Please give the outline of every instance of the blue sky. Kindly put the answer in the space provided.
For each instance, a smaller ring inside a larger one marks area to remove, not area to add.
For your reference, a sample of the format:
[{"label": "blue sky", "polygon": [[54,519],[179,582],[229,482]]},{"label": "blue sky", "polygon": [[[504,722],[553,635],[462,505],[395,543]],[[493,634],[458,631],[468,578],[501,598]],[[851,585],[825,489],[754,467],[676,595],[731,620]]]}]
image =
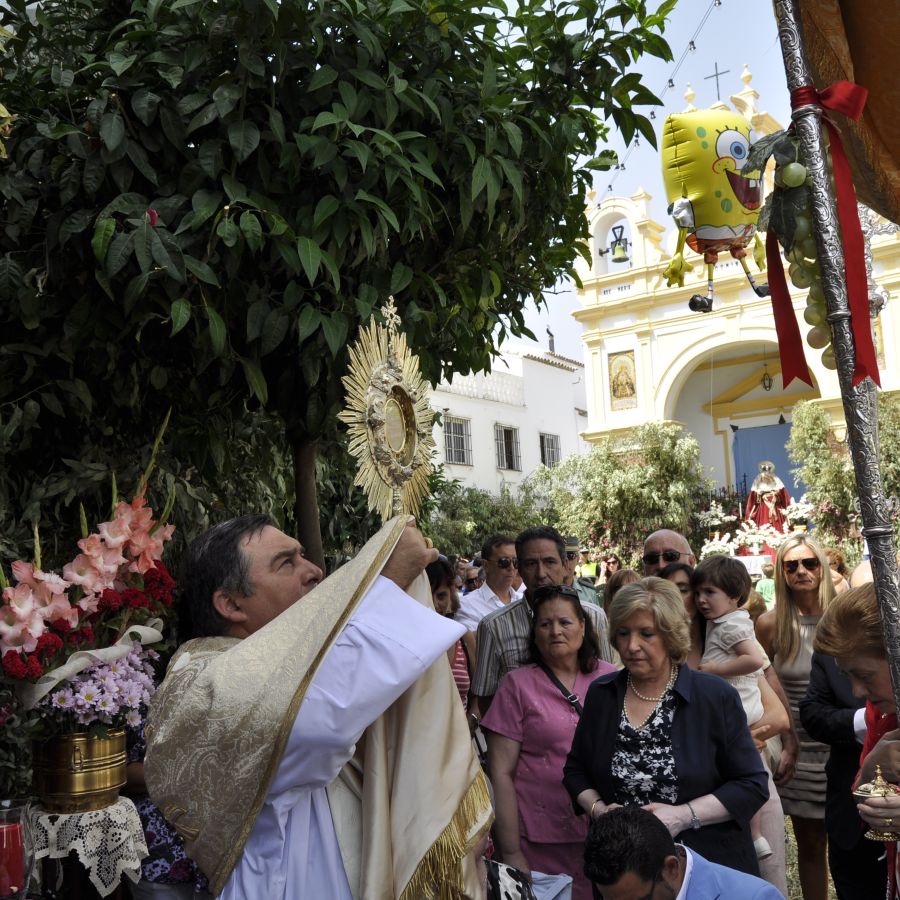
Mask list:
[{"label": "blue sky", "polygon": [[[711,9],[709,16],[695,42],[696,50],[688,52],[674,79],[675,88],[665,88],[674,68],[711,5],[711,0],[680,0],[664,32],[675,58],[671,64],[649,57],[638,62],[634,69],[644,75],[647,86],[659,97],[664,88],[663,106],[655,109],[658,135],[667,114],[685,109],[684,93],[689,81],[697,94],[693,104],[700,109],[716,102],[715,79],[706,79],[718,65],[718,71],[731,70],[720,78],[722,100],[742,89],[741,73],[746,62],[753,76],[752,85],[759,93],[758,109],[769,113],[784,126],[789,121],[789,99],[771,0],[721,0],[721,6]],[[656,220],[669,227],[658,152],[642,139],[639,147],[631,151],[624,171],[596,174],[595,185],[598,200],[607,192],[607,186],[615,174],[612,194],[630,197],[641,187],[652,195],[651,210]],[[570,315],[580,305],[571,287],[563,284],[556,295],[548,295],[549,307],[538,311],[532,308],[526,318],[542,347],[546,347],[548,324],[555,335],[557,352],[582,360],[581,327]],[[607,146],[619,152],[620,160],[624,160],[627,149],[618,135],[612,132]]]}]

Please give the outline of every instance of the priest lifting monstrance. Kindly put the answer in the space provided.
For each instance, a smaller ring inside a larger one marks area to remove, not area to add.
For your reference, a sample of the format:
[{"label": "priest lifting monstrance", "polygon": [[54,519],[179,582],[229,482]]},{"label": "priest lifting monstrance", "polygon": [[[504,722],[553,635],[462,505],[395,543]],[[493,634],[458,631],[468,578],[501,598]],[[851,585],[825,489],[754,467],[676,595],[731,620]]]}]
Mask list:
[{"label": "priest lifting monstrance", "polygon": [[340,417],[350,424],[351,450],[361,462],[357,482],[366,488],[372,508],[392,517],[355,558],[326,579],[295,541],[261,516],[243,516],[212,528],[189,546],[181,589],[194,621],[206,622],[205,634],[179,648],[154,699],[147,731],[146,777],[152,799],[184,838],[186,849],[209,878],[213,892],[224,897],[377,899],[464,898],[481,896],[473,852],[493,818],[486,783],[474,753],[445,652],[460,636],[462,627],[434,612],[424,566],[436,556],[409,518],[425,491],[430,443],[431,414],[417,363],[399,332],[392,301],[383,310],[388,328],[371,323],[351,352],[348,408]]}]

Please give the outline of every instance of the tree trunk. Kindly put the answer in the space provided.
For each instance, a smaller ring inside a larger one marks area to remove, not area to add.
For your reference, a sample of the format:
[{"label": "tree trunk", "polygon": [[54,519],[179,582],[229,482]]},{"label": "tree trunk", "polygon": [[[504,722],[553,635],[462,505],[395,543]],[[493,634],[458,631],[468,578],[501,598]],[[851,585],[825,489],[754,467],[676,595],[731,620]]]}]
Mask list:
[{"label": "tree trunk", "polygon": [[305,547],[307,557],[325,571],[325,567],[317,498],[316,479],[316,462],[319,443],[304,436],[291,438],[293,450],[295,482],[295,518],[297,529],[297,538]]}]

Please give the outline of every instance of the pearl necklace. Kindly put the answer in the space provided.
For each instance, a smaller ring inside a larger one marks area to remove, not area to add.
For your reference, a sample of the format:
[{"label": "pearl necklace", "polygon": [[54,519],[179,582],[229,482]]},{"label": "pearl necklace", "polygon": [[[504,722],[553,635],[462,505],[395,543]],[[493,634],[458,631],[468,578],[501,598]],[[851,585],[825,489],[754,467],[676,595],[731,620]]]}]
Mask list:
[{"label": "pearl necklace", "polygon": [[635,695],[640,699],[646,702],[651,702],[658,703],[672,687],[676,679],[678,669],[678,665],[672,665],[670,676],[661,694],[656,697],[649,697],[638,692],[634,685],[631,675],[628,675],[627,684]]},{"label": "pearl necklace", "polygon": [[[631,725],[638,731],[644,728],[653,716],[658,708],[659,704],[673,686],[676,680],[679,666],[673,664],[669,679],[662,693],[657,697],[647,697],[639,693],[634,686],[630,674],[627,680],[627,685],[638,698],[646,702],[651,702],[655,704],[646,717],[637,725]],[[629,713],[626,689],[626,693],[623,699],[624,710],[627,720],[631,723],[631,717]]]}]

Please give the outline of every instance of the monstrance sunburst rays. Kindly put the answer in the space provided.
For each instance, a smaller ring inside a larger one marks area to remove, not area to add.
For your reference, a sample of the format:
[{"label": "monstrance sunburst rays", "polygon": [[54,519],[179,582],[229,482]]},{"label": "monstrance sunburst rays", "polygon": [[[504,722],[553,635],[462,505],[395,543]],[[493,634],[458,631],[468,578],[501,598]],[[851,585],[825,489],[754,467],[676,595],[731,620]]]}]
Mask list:
[{"label": "monstrance sunburst rays", "polygon": [[383,308],[387,328],[373,321],[362,328],[355,344],[350,346],[350,370],[342,380],[347,392],[346,407],[337,417],[349,426],[349,451],[357,460],[358,469],[355,481],[367,494],[370,508],[385,520],[401,513],[416,514],[427,491],[428,476],[431,470],[431,453],[435,445],[431,435],[433,413],[428,403],[429,388],[421,374],[417,357],[410,351],[404,335],[396,329],[400,320],[391,296]]}]

